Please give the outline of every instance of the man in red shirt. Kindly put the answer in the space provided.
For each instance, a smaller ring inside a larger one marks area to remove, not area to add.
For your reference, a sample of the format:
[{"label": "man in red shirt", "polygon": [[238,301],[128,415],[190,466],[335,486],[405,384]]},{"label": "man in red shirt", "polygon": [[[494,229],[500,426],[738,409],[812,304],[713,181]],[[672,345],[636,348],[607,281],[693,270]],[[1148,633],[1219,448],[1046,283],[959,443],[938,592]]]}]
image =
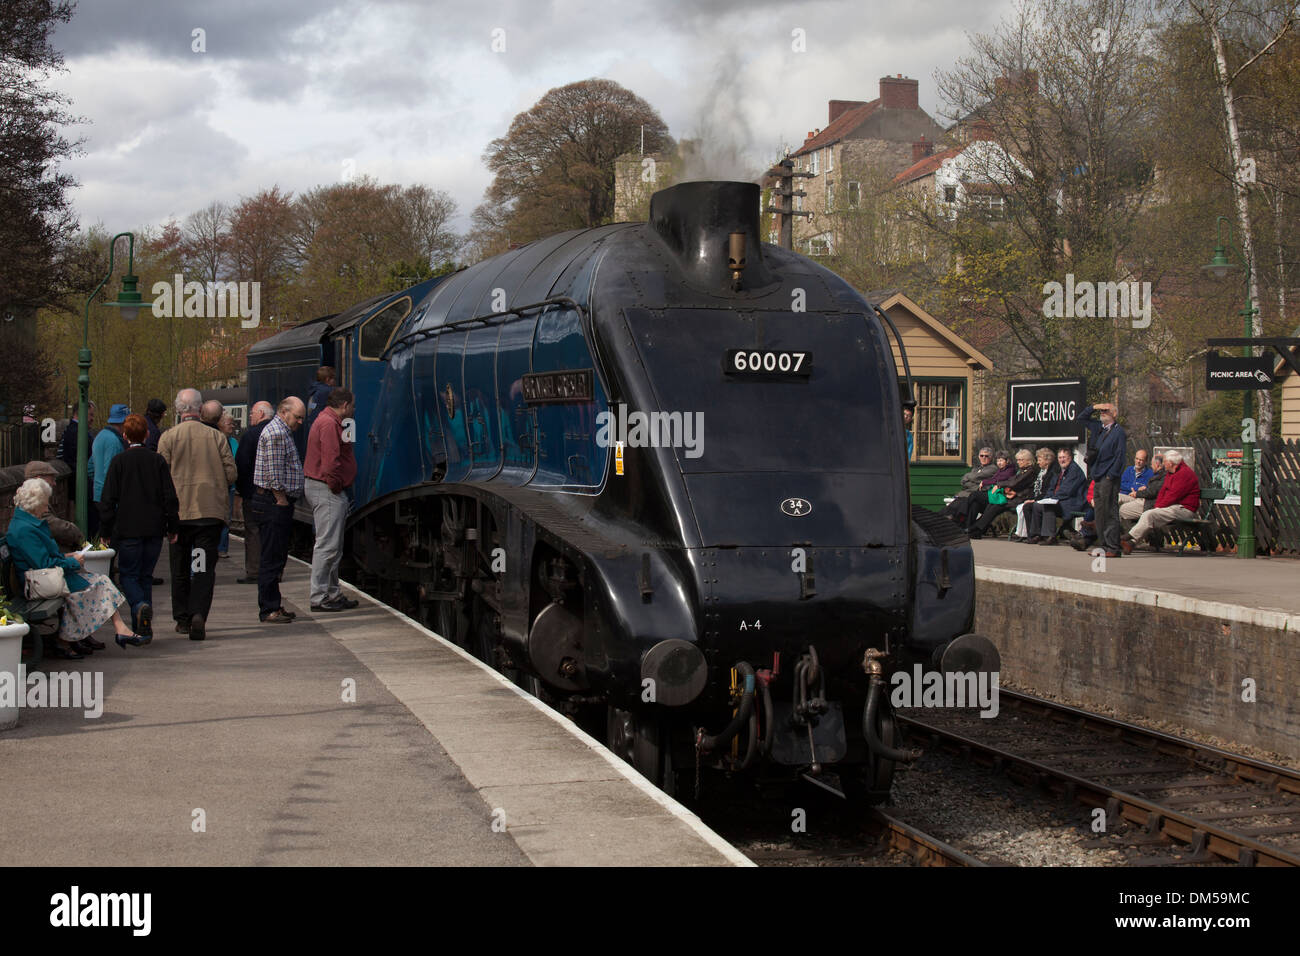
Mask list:
[{"label": "man in red shirt", "polygon": [[1169,451],[1164,454],[1165,479],[1161,487],[1154,507],[1144,512],[1129,534],[1120,539],[1124,554],[1131,554],[1135,544],[1143,542],[1152,530],[1166,526],[1177,520],[1195,518],[1200,503],[1198,479],[1192,469],[1183,464],[1182,457],[1178,451]]},{"label": "man in red shirt", "polygon": [[304,468],[304,494],[312,508],[316,536],[312,556],[310,609],[314,612],[347,610],[356,607],[358,602],[345,597],[339,585],[338,570],[343,545],[346,518],[349,508],[349,498],[346,491],[354,482],[357,469],[349,430],[345,436],[345,423],[355,412],[355,402],[352,392],[343,388],[335,388],[329,394],[326,406],[315,418],[308,439]]}]

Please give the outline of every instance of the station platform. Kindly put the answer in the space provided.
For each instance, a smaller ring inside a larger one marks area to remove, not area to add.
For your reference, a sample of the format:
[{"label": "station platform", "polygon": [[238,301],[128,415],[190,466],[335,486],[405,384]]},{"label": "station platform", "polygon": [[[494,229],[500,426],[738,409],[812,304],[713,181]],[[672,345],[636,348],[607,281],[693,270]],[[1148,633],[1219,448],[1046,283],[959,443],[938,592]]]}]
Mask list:
[{"label": "station platform", "polygon": [[[361,605],[351,612],[310,614],[307,566],[291,559],[281,586],[287,606],[299,616],[288,626],[258,623],[255,585],[242,585],[242,542],[232,536],[229,560],[222,560],[205,642],[194,642],[173,629],[167,584],[155,587],[155,640],[146,648],[117,648],[106,625],[97,636],[110,646],[80,661],[45,660],[42,670],[103,672],[104,712],[96,719],[74,709],[24,709],[18,726],[0,734],[0,757],[5,783],[0,798],[0,865],[490,865],[750,865],[746,858],[581,730],[439,636],[353,590]],[[344,699],[348,681],[355,682],[355,703]]]},{"label": "station platform", "polygon": [[992,639],[1002,654],[1002,680],[1012,685],[1090,709],[1099,709],[1173,733],[1193,732],[1222,747],[1248,749],[1283,763],[1300,759],[1300,708],[1294,707],[1294,689],[1300,682],[1300,561],[1283,558],[1239,559],[1235,556],[1141,552],[1108,560],[1064,546],[1047,547],[987,539],[972,542],[976,563],[976,630]]}]

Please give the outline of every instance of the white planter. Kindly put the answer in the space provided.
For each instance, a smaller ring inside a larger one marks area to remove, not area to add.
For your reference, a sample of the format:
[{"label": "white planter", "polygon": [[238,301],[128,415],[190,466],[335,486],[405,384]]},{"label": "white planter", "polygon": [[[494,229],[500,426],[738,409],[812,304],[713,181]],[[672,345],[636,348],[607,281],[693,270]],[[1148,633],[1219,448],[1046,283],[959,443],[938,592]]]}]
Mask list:
[{"label": "white planter", "polygon": [[0,626],[0,674],[6,673],[12,676],[0,678],[8,682],[13,694],[12,702],[0,697],[0,730],[8,729],[18,724],[20,709],[17,704],[19,697],[25,693],[25,688],[19,685],[22,641],[29,629],[29,625],[25,623]]},{"label": "white planter", "polygon": [[108,576],[112,560],[116,554],[115,549],[110,548],[102,551],[81,551],[77,553],[84,563],[85,569],[89,572],[102,574]]}]

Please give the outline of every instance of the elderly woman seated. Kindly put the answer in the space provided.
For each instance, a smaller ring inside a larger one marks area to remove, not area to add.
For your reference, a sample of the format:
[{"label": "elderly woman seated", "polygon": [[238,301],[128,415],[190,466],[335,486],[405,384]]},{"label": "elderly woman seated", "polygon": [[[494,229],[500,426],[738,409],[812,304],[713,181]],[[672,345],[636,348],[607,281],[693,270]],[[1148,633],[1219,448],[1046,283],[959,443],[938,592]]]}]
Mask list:
[{"label": "elderly woman seated", "polygon": [[961,501],[957,519],[958,523],[970,528],[980,514],[990,506],[989,493],[995,488],[1000,489],[1016,475],[1016,468],[1012,463],[1012,457],[1008,451],[1000,450],[995,455],[996,470],[990,475],[982,479],[977,487],[971,494]]},{"label": "elderly woman seated", "polygon": [[1035,464],[1034,456],[1028,449],[1020,449],[1015,456],[1016,468],[1014,474],[993,486],[1002,492],[1002,502],[991,502],[990,493],[993,489],[976,493],[971,496],[967,519],[968,535],[974,539],[982,538],[997,517],[1017,506],[1032,490],[1038,470]]},{"label": "elderly woman seated", "polygon": [[114,626],[116,643],[123,648],[129,643],[136,646],[149,642],[134,633],[116,610],[125,599],[105,575],[85,571],[83,562],[73,554],[62,554],[44,519],[49,508],[50,486],[38,477],[24,481],[14,495],[15,511],[5,538],[16,566],[21,573],[42,568],[62,568],[69,593],[65,600],[56,651],[58,657],[75,660],[106,646],[92,637],[104,623],[111,620]]}]

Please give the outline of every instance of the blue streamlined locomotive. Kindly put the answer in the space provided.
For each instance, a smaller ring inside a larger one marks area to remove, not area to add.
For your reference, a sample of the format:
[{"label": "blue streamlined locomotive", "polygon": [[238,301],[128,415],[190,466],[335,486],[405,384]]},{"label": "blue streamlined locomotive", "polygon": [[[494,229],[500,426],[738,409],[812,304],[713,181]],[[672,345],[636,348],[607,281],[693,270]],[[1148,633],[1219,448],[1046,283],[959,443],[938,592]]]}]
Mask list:
[{"label": "blue streamlined locomotive", "polygon": [[[565,710],[601,713],[611,748],[671,791],[701,767],[805,773],[826,785],[879,801],[887,794],[894,764],[916,754],[901,748],[888,700],[888,676],[916,662],[963,671],[996,670],[997,650],[970,631],[974,600],[973,560],[968,541],[949,522],[910,506],[900,393],[886,318],[836,275],[802,257],[759,241],[759,192],[753,184],[696,181],[654,194],[650,221],[557,234],[381,302],[366,303],[349,323],[288,331],[319,342],[350,328],[354,359],[370,361],[378,397],[367,398],[357,371],[359,475],[349,527],[350,555],[360,582]],[[410,300],[379,351],[367,352],[366,325],[399,300]],[[270,339],[255,358],[267,367],[293,344]]]}]

